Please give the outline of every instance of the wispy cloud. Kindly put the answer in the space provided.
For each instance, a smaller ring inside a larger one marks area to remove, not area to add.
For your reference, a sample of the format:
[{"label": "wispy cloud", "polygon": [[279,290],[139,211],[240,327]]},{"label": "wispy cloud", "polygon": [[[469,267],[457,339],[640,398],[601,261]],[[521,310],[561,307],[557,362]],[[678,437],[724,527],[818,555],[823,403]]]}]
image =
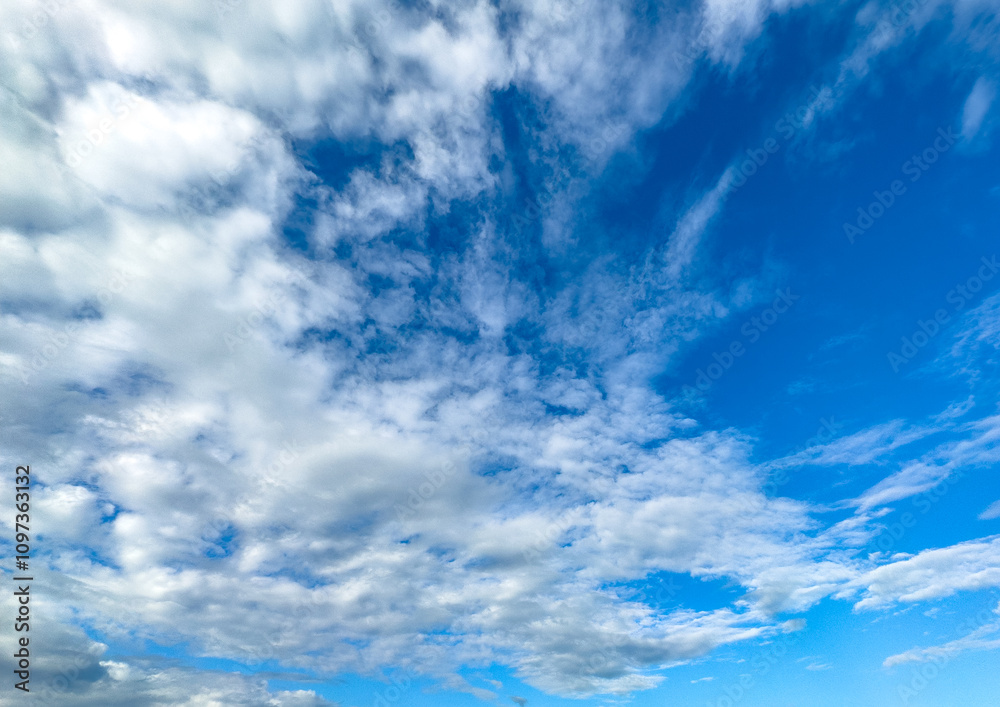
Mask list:
[{"label": "wispy cloud", "polygon": [[962,137],[969,142],[979,133],[985,118],[996,96],[996,84],[986,77],[980,77],[975,83],[964,104],[962,114]]}]

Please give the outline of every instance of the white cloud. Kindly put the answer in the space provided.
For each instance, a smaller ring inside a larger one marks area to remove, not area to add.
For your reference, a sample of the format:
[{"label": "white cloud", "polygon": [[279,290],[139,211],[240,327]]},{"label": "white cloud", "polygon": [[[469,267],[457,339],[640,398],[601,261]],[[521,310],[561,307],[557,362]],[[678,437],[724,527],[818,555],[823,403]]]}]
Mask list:
[{"label": "white cloud", "polygon": [[[616,5],[527,4],[504,32],[497,7],[484,1],[437,7],[430,17],[396,4],[224,1],[215,3],[61,5],[1,60],[19,65],[0,98],[5,128],[0,151],[11,168],[0,179],[0,244],[13,275],[0,281],[0,298],[19,304],[2,313],[4,382],[24,424],[4,444],[3,459],[38,458],[37,518],[48,531],[51,615],[66,641],[79,620],[115,639],[185,640],[196,654],[334,673],[403,667],[479,696],[489,693],[457,678],[459,666],[505,660],[525,681],[555,694],[623,694],[657,685],[660,667],[706,654],[718,646],[803,628],[774,614],[805,609],[853,581],[872,605],[989,584],[992,541],[926,553],[867,573],[841,541],[864,533],[849,523],[825,530],[807,503],[764,496],[750,440],[736,431],[706,432],[649,389],[647,377],[711,322],[752,299],[753,285],[729,299],[686,277],[709,225],[722,208],[727,176],[693,197],[641,268],[595,261],[574,284],[542,297],[518,267],[529,244],[504,231],[503,207],[488,206],[454,252],[434,254],[392,231],[448,212],[455,198],[503,201],[508,187],[490,164],[505,157],[502,131],[491,111],[491,92],[512,89],[543,112],[549,127],[528,127],[537,165],[551,167],[558,188],[538,246],[557,259],[571,242],[572,185],[599,169],[636,131],[673,117],[692,68],[672,61],[692,29],[707,23],[710,59],[733,63],[777,6],[710,3],[696,13],[637,37],[635,19]],[[271,693],[260,680],[119,655],[91,660],[66,704],[325,704],[312,693]],[[747,594],[734,606],[661,612],[607,589],[663,571],[736,582]],[[800,457],[808,463],[870,463],[925,434],[900,422],[869,430]],[[379,146],[334,189],[306,172],[295,150],[317,138]],[[303,194],[317,202],[308,260],[280,239],[283,219]],[[878,503],[929,481],[904,469]],[[13,2],[0,9],[5,26],[22,27],[34,6]],[[977,582],[954,568],[958,555],[983,566]],[[927,562],[943,577],[932,591],[920,588]],[[66,655],[90,645],[75,633]],[[567,152],[579,161],[556,169]]]},{"label": "white cloud", "polygon": [[[129,655],[107,656],[108,646],[91,640],[80,629],[71,626],[71,617],[62,601],[72,589],[61,577],[51,575],[54,581],[46,586],[45,594],[33,595],[32,606],[46,615],[46,620],[31,622],[31,670],[30,689],[32,698],[42,704],[124,707],[128,705],[184,705],[191,707],[206,705],[271,705],[283,707],[337,707],[335,703],[318,696],[311,690],[269,691],[265,676],[253,676],[192,668],[170,659],[153,656],[138,657]],[[13,671],[16,636],[13,632],[4,632],[0,668],[9,674]],[[8,591],[0,601],[5,612],[14,613],[14,597]],[[306,675],[278,675],[279,678],[310,680]],[[3,704],[14,704],[11,698],[4,698]]]},{"label": "white cloud", "polygon": [[[890,465],[899,467],[854,499],[845,503],[857,506],[864,511],[928,491],[946,481],[964,475],[966,468],[989,463],[996,460],[995,441],[1000,432],[995,415],[959,424],[955,421],[971,407],[968,401],[951,405],[942,413],[931,417],[926,424],[907,424],[900,420],[879,424],[764,464],[765,469],[780,469],[811,465]],[[915,457],[906,455],[907,446],[948,430],[952,437]]]},{"label": "white cloud", "polygon": [[845,464],[851,466],[881,462],[892,452],[904,446],[919,440],[933,432],[935,428],[908,426],[903,420],[894,420],[864,429],[850,435],[841,436],[771,463],[769,467],[778,468],[805,464],[828,465]]},{"label": "white cloud", "polygon": [[0,226],[32,232],[40,230],[58,230],[93,217],[96,204],[84,188],[73,179],[72,173],[62,162],[56,148],[55,138],[56,128],[31,111],[17,94],[7,89],[0,89],[0,117],[5,129],[0,135],[0,157],[7,166],[0,178]]},{"label": "white cloud", "polygon": [[[951,40],[943,50],[948,54],[961,52],[963,64],[982,71],[992,71],[998,59],[997,45],[998,29],[995,22],[981,22],[982,13],[992,13],[992,0],[930,0],[908,3],[884,3],[873,0],[861,6],[855,17],[855,30],[843,54],[836,75],[811,102],[812,115],[822,115],[844,104],[852,94],[867,85],[870,74],[883,62],[892,62],[892,52],[919,38],[926,28],[937,22],[948,25],[951,31]],[[983,77],[984,87],[973,103],[969,118],[974,117],[989,95],[991,80]],[[837,155],[837,150],[831,150],[831,154]]]},{"label": "white cloud", "polygon": [[998,500],[989,505],[978,517],[981,520],[991,520],[1000,516],[1000,500]]},{"label": "white cloud", "polygon": [[239,185],[256,205],[272,212],[280,209],[289,189],[279,181],[295,174],[280,138],[273,135],[253,116],[213,101],[163,101],[141,97],[113,83],[92,83],[85,98],[68,100],[65,106],[66,119],[57,126],[64,160],[84,182],[99,192],[136,207],[173,206],[176,199],[198,188],[220,189]]},{"label": "white cloud", "polygon": [[950,596],[959,591],[978,590],[1000,586],[1000,538],[992,536],[980,540],[968,541],[944,548],[924,550],[909,558],[883,565],[867,572],[852,582],[852,586],[864,589],[864,596],[855,605],[856,609],[873,609],[901,602],[925,601]]},{"label": "white cloud", "polygon": [[1000,625],[997,621],[997,615],[1000,611],[1000,606],[993,610],[981,610],[976,614],[962,621],[956,631],[961,636],[940,645],[923,648],[916,648],[887,657],[883,663],[883,667],[892,667],[910,662],[933,662],[943,665],[962,653],[970,651],[992,650],[1000,647],[1000,637],[995,637],[1000,629]]},{"label": "white cloud", "polygon": [[960,366],[959,371],[967,375],[972,383],[982,380],[984,369],[997,361],[997,351],[1000,347],[1000,295],[995,294],[988,297],[966,313],[961,321],[962,326],[948,355],[948,361],[953,367],[957,359]]},{"label": "white cloud", "polygon": [[964,104],[962,114],[962,128],[961,133],[964,140],[971,140],[977,135],[990,108],[996,95],[996,87],[994,82],[985,77],[980,77],[974,85]]}]

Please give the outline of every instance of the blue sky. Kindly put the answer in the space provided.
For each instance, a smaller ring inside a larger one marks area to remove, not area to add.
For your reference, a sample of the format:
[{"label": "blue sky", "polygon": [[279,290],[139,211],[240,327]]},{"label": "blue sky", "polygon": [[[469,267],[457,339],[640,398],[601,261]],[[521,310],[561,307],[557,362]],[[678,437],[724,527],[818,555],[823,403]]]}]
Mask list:
[{"label": "blue sky", "polygon": [[[1,8],[0,153],[0,330],[4,467],[32,464],[36,589],[34,701],[70,705],[768,705],[988,705],[1000,684],[993,667],[1000,644],[1000,417],[996,408],[1000,333],[1000,176],[996,170],[1000,27],[996,4],[983,0],[823,3],[729,0],[684,3],[336,1],[38,4],[25,0]],[[13,498],[4,496],[4,546],[13,538]],[[0,706],[20,700],[11,686],[0,689]]]}]

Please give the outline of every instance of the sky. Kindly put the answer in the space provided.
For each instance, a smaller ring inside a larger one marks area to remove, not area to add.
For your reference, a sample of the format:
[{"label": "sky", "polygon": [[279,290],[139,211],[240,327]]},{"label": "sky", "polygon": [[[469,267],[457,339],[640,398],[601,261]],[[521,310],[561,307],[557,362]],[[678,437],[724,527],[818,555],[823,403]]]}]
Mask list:
[{"label": "sky", "polygon": [[[170,0],[11,0],[0,5],[0,367],[1,566],[0,705],[520,706],[990,705],[1000,689],[1000,410],[1000,177],[997,166],[1000,9],[995,0],[602,2],[596,1]],[[15,689],[15,467],[28,464],[31,476],[31,694]]]}]

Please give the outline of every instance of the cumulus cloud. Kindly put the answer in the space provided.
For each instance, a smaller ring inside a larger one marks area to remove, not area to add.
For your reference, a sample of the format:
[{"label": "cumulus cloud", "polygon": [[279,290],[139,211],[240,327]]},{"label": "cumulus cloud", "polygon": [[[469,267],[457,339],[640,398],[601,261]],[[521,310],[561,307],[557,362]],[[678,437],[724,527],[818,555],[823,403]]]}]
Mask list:
[{"label": "cumulus cloud", "polygon": [[[92,640],[79,628],[72,625],[70,614],[63,601],[70,586],[57,580],[47,590],[46,594],[33,596],[32,607],[46,615],[46,619],[31,623],[31,677],[29,698],[41,704],[60,704],[88,706],[109,705],[196,705],[215,704],[238,705],[272,705],[286,707],[336,707],[336,703],[324,699],[311,690],[273,691],[268,689],[266,677],[192,668],[172,659],[153,656],[109,655],[107,645]],[[17,637],[11,632],[5,632],[0,667],[9,673],[16,668],[13,657]],[[5,612],[14,614],[14,598],[8,591],[1,601]],[[0,699],[1,704],[15,704],[16,698],[9,693]]]},{"label": "cumulus cloud", "polygon": [[883,663],[884,668],[912,662],[933,662],[943,665],[964,652],[973,651],[989,650],[1000,648],[1000,638],[996,637],[1000,627],[997,616],[1000,611],[1000,606],[992,610],[983,610],[961,622],[955,632],[961,635],[957,638],[940,645],[913,649],[887,657]]}]

